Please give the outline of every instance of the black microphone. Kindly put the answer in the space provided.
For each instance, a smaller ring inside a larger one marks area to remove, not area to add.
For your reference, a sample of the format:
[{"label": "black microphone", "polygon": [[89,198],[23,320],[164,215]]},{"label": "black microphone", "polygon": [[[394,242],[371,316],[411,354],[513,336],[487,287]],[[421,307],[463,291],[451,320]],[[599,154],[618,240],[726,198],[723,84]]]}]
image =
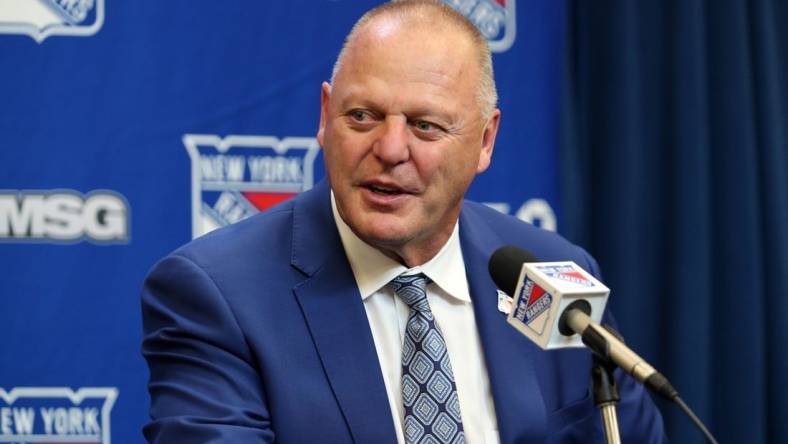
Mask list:
[{"label": "black microphone", "polygon": [[500,290],[511,296],[515,293],[523,263],[533,263],[540,262],[538,258],[528,251],[514,246],[504,246],[496,250],[492,255],[488,263],[488,270],[493,280]]}]

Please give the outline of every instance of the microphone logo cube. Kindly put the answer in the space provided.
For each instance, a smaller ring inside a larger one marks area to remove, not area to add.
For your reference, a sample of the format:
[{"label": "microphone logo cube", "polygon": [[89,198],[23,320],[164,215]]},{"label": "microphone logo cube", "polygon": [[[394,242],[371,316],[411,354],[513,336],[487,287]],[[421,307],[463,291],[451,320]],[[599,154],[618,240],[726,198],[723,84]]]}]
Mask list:
[{"label": "microphone logo cube", "polygon": [[507,319],[508,323],[525,335],[543,349],[550,349],[572,347],[584,347],[579,335],[565,336],[559,332],[559,318],[567,306],[578,299],[584,299],[590,303],[592,311],[590,316],[595,322],[600,322],[609,293],[609,289],[575,263],[567,262],[543,262],[523,264],[512,304],[512,309]]}]

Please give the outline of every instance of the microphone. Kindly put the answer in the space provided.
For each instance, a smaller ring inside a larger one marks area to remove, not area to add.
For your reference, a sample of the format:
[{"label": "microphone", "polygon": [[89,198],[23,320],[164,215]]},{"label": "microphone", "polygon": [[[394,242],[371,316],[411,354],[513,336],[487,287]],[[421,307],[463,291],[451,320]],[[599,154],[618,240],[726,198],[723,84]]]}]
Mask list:
[{"label": "microphone", "polygon": [[704,435],[709,443],[716,444],[716,440],[703,423],[682,399],[665,377],[624,344],[619,334],[609,327],[599,325],[609,294],[609,289],[572,261],[552,262],[540,262],[531,252],[512,246],[505,246],[495,251],[489,260],[488,270],[497,287],[514,298],[506,321],[544,350],[569,347],[582,347],[583,343],[596,354],[621,368],[647,387],[678,405]]},{"label": "microphone", "polygon": [[599,325],[606,305],[610,290],[578,265],[571,261],[551,262],[541,262],[528,251],[512,246],[505,246],[495,251],[489,260],[488,267],[492,279],[500,289],[513,297],[512,308],[507,318],[507,322],[544,350],[572,347],[582,347],[584,343],[592,351],[614,363],[646,386],[672,401],[678,394],[665,377],[624,344],[619,335],[610,329]]}]

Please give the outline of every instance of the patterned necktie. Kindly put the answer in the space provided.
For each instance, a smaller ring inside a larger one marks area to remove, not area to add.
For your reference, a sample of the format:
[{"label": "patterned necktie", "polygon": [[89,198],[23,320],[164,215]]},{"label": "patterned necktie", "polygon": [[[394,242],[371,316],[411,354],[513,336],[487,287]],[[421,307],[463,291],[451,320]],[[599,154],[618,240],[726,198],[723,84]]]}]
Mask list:
[{"label": "patterned necktie", "polygon": [[456,444],[465,442],[456,387],[445,341],[436,323],[428,302],[425,288],[429,280],[424,274],[405,276],[399,276],[390,282],[396,293],[410,308],[403,344],[402,361],[402,394],[405,411],[404,426],[405,440],[407,444],[449,443]]}]

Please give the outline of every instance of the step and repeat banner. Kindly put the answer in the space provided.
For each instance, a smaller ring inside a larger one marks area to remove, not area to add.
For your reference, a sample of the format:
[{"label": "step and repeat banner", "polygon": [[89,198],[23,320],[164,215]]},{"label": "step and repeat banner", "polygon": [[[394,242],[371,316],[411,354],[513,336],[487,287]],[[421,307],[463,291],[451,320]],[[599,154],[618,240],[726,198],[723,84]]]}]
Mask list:
[{"label": "step and repeat banner", "polygon": [[[360,14],[380,2],[355,0],[228,1],[170,0],[0,0],[0,326],[0,442],[141,443],[141,427],[147,419],[147,369],[140,353],[141,327],[139,295],[144,276],[157,259],[194,237],[252,215],[312,186],[324,176],[322,154],[316,140],[321,82],[327,79],[344,37]],[[562,216],[557,198],[556,160],[563,50],[564,2],[552,0],[445,0],[479,26],[492,45],[503,119],[491,169],[476,180],[469,197],[549,229],[555,229]]]}]

